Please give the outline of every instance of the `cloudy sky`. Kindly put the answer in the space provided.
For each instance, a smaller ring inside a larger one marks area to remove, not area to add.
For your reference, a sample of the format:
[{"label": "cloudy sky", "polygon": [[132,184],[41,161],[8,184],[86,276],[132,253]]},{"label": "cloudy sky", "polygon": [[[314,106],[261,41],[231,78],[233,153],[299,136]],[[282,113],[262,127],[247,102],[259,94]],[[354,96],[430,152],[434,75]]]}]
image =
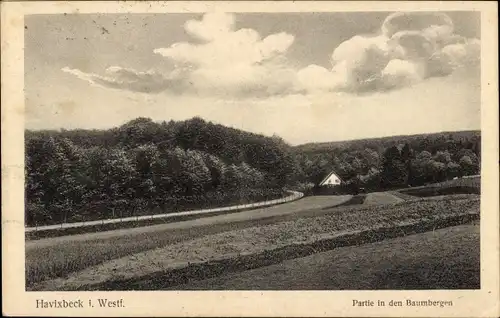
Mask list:
[{"label": "cloudy sky", "polygon": [[116,126],[139,116],[160,120],[179,120],[198,116],[214,122],[267,135],[278,134],[292,144],[431,132],[476,129],[480,128],[480,18],[478,13],[459,12],[433,13],[376,12],[372,13],[215,13],[202,14],[106,14],[33,15],[25,17],[25,63],[26,129],[77,128],[106,128]]}]

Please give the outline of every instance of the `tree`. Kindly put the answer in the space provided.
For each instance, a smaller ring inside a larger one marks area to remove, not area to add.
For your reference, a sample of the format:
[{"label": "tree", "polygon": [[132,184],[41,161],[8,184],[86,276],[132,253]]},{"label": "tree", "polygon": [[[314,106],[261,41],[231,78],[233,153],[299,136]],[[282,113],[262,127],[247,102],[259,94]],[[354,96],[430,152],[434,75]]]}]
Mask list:
[{"label": "tree", "polygon": [[67,220],[68,212],[74,204],[79,204],[84,193],[80,169],[80,162],[82,155],[80,149],[74,146],[71,141],[64,139],[49,137],[47,138],[37,138],[29,139],[26,146],[26,166],[27,182],[25,188],[27,201],[39,204],[37,211],[41,208],[52,211],[54,215],[52,219],[64,222]]},{"label": "tree", "polygon": [[[317,185],[332,169],[348,184],[373,188],[423,184],[466,174],[477,174],[480,170],[480,132],[464,132],[369,139],[292,147],[278,136],[268,137],[216,124],[197,118],[184,121],[155,123],[150,118],[137,118],[119,127],[106,130],[49,130],[25,132],[26,215],[30,221],[59,222],[71,211],[75,212],[82,205],[98,203],[106,208],[118,206],[115,202],[130,201],[139,204],[164,204],[180,209],[189,196],[190,203],[205,204],[209,198],[216,197],[222,201],[244,193],[280,193],[283,188],[314,181]],[[99,216],[97,209],[87,207],[78,213],[90,213],[85,217],[94,218]],[[401,151],[397,148],[392,145],[401,145]]]},{"label": "tree", "polygon": [[178,129],[175,137],[178,144],[181,148],[186,149],[192,149],[205,150],[207,143],[203,141],[204,135],[204,131],[206,127],[206,123],[201,117],[195,117],[191,119],[183,122]]},{"label": "tree", "polygon": [[446,150],[444,151],[437,151],[433,158],[435,161],[440,162],[444,164],[447,164],[452,161],[450,153]]},{"label": "tree", "polygon": [[326,175],[330,172],[331,168],[327,160],[323,158],[320,157],[313,161],[314,162],[309,161],[311,164],[309,169],[309,180],[315,184],[319,184]]},{"label": "tree", "polygon": [[445,180],[446,176],[446,169],[447,165],[444,163],[438,161],[432,160],[427,161],[428,168],[427,170],[430,175],[432,179],[432,182],[439,182]]},{"label": "tree", "polygon": [[226,191],[234,191],[240,189],[242,177],[242,173],[241,172],[236,165],[232,164],[227,167],[227,168],[224,175],[224,184],[223,186]]},{"label": "tree", "polygon": [[210,186],[212,181],[210,171],[206,165],[200,152],[193,150],[187,150],[186,153],[186,159],[184,162],[183,170],[184,169],[191,174],[191,180],[193,180],[192,189],[192,193],[199,195],[205,192]]},{"label": "tree", "polygon": [[152,165],[153,181],[156,189],[159,201],[163,201],[164,199],[173,195],[174,181],[174,176],[170,172],[168,159],[164,156],[160,156]]},{"label": "tree", "polygon": [[374,150],[370,148],[365,148],[363,155],[367,162],[367,165],[374,168],[378,168],[380,164],[380,155]]},{"label": "tree", "polygon": [[241,172],[241,176],[240,187],[247,189],[248,189],[255,186],[254,181],[253,169],[246,163],[244,161],[237,169]]},{"label": "tree", "polygon": [[150,144],[144,145],[138,147],[133,150],[133,162],[135,169],[137,177],[135,181],[136,192],[138,197],[151,200],[155,196],[156,188],[153,179],[153,168],[160,157],[159,151],[155,145]]},{"label": "tree", "polygon": [[404,185],[407,179],[407,175],[406,166],[402,158],[398,148],[396,146],[392,146],[387,149],[384,153],[382,166],[381,177],[381,186],[385,188],[395,187]]},{"label": "tree", "polygon": [[461,169],[464,175],[473,175],[478,173],[479,172],[478,159],[470,155],[465,155],[460,159],[459,163],[461,167]]},{"label": "tree", "polygon": [[405,184],[411,184],[413,183],[411,160],[413,157],[413,152],[408,143],[405,143],[402,149],[401,154],[401,158],[406,168],[406,177]]},{"label": "tree", "polygon": [[149,118],[140,117],[135,119],[128,122],[117,129],[115,133],[117,137],[116,138],[121,145],[126,148],[131,149],[153,142],[154,138],[158,134],[160,126],[154,122]]},{"label": "tree", "polygon": [[206,155],[205,162],[210,174],[211,184],[210,190],[218,190],[224,182],[224,175],[227,169],[226,164],[219,158],[215,156],[211,155]]},{"label": "tree", "polygon": [[431,159],[432,158],[432,154],[429,152],[425,150],[421,152],[416,156],[417,161],[418,160],[424,160],[426,161]]},{"label": "tree", "polygon": [[341,169],[340,167],[341,173],[340,171],[341,177],[345,180],[347,180],[355,178],[357,175],[357,170],[348,162],[343,162],[345,163],[341,164]]},{"label": "tree", "polygon": [[446,166],[446,175],[447,179],[454,179],[452,178],[457,177],[461,176],[461,166],[458,164],[452,161],[450,161]]},{"label": "tree", "polygon": [[361,186],[362,186],[369,189],[375,189],[379,188],[380,184],[380,177],[381,175],[379,170],[375,168],[371,167],[368,173],[359,177],[360,182]]}]

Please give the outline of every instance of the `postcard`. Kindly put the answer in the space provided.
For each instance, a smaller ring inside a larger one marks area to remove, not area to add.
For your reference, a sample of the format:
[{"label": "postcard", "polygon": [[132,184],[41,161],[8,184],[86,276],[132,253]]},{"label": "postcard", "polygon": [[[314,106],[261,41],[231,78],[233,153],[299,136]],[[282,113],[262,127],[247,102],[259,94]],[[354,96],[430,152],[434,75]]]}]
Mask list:
[{"label": "postcard", "polygon": [[499,317],[498,20],[496,3],[477,1],[418,2],[238,1],[150,1],[13,2],[2,2],[2,239],[3,313],[9,316],[91,316],[336,317]]}]

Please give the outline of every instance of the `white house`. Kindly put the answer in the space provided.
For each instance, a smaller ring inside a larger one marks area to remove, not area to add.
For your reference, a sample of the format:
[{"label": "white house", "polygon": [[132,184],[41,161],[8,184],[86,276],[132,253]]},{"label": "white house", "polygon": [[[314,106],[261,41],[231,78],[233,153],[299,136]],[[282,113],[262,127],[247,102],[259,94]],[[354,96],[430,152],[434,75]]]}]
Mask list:
[{"label": "white house", "polygon": [[319,186],[329,186],[331,187],[340,185],[342,182],[341,178],[333,171],[332,170],[319,184]]}]

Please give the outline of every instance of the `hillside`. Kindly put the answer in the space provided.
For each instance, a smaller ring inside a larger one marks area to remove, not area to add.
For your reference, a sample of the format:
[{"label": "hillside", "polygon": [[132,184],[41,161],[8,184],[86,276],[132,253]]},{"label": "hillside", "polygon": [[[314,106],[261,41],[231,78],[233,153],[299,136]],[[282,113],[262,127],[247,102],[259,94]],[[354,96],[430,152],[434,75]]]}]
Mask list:
[{"label": "hillside", "polygon": [[187,209],[207,208],[269,199],[281,196],[285,188],[306,191],[334,169],[345,182],[343,191],[352,192],[361,187],[374,191],[382,189],[442,181],[464,175],[478,174],[480,167],[480,132],[472,131],[380,138],[305,145],[292,147],[277,136],[269,137],[215,124],[196,117],[185,121],[155,122],[148,118],[137,118],[119,127],[103,130],[25,131],[25,139],[27,222],[29,226],[132,216],[155,213],[165,213]]},{"label": "hillside", "polygon": [[367,148],[371,148],[375,149],[380,148],[386,148],[395,144],[401,144],[407,142],[414,148],[418,148],[425,141],[432,143],[442,142],[444,140],[460,140],[464,141],[475,140],[480,140],[481,132],[478,130],[472,130],[466,131],[443,132],[426,134],[406,135],[402,135],[386,137],[360,139],[352,140],[315,143],[309,143],[298,145],[293,147],[293,151],[299,153],[316,153],[341,149],[361,150]]},{"label": "hillside", "polygon": [[333,170],[350,186],[367,188],[373,190],[377,190],[385,188],[421,185],[425,183],[436,182],[464,175],[478,174],[480,169],[481,141],[480,131],[459,131],[457,132],[448,132],[354,140],[325,143],[313,143],[296,146],[292,150],[302,173],[307,181],[316,184],[328,173]]},{"label": "hillside", "polygon": [[147,118],[137,118],[117,128],[101,130],[26,131],[25,145],[26,175],[26,221],[30,226],[123,217],[157,213],[165,213],[189,209],[206,208],[274,199],[283,195],[283,187],[288,183],[293,171],[293,160],[289,153],[289,147],[280,138],[272,138],[210,123],[198,118],[177,122],[156,123]]},{"label": "hillside", "polygon": [[122,148],[128,150],[147,144],[155,145],[159,150],[180,148],[184,150],[196,150],[216,156],[230,164],[239,164],[246,162],[257,169],[272,173],[279,167],[281,160],[276,157],[283,156],[290,148],[283,140],[277,137],[268,137],[208,122],[198,117],[183,121],[155,122],[148,118],[141,117],[130,121],[119,127],[105,130],[87,130],[83,129],[71,130],[62,130],[26,131],[26,137],[28,141],[35,138],[45,138],[67,139],[77,146],[85,148],[97,147],[112,148]]}]

